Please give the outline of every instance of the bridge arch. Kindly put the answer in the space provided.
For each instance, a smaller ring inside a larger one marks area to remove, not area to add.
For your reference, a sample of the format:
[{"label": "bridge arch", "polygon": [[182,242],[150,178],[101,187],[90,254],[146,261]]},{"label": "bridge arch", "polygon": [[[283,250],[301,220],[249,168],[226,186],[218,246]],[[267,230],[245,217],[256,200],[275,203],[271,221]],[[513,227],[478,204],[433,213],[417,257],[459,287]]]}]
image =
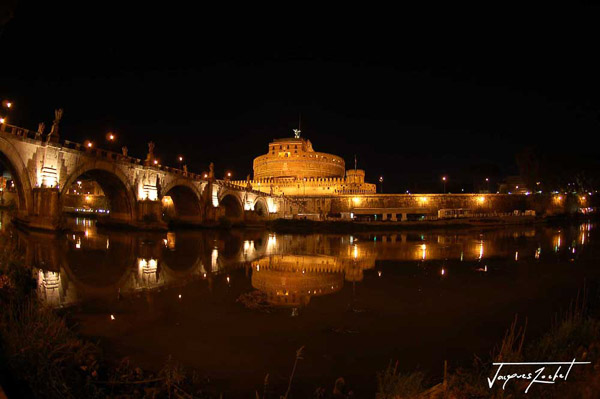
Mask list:
[{"label": "bridge arch", "polygon": [[269,214],[268,206],[265,198],[263,197],[257,197],[254,203],[254,211],[256,215],[262,218],[267,218]]},{"label": "bridge arch", "polygon": [[239,196],[232,192],[227,191],[222,194],[219,200],[219,206],[224,208],[224,216],[234,221],[243,219],[243,206]]},{"label": "bridge arch", "polygon": [[0,162],[10,172],[14,182],[17,193],[17,200],[18,212],[21,214],[29,214],[32,210],[33,197],[32,190],[32,183],[30,178],[30,174],[25,164],[16,148],[7,140],[1,137],[0,138]]},{"label": "bridge arch", "polygon": [[82,176],[90,178],[97,182],[103,191],[109,203],[111,219],[126,222],[135,221],[137,213],[136,204],[137,198],[135,192],[126,175],[118,166],[104,161],[93,161],[83,163],[73,170],[61,186],[61,198],[60,209],[63,209],[65,195],[70,187]]},{"label": "bridge arch", "polygon": [[172,200],[175,213],[177,217],[185,219],[188,218],[199,218],[201,215],[201,201],[202,195],[198,188],[192,183],[186,180],[180,180],[178,179],[165,186],[163,190],[163,198],[168,196]]}]

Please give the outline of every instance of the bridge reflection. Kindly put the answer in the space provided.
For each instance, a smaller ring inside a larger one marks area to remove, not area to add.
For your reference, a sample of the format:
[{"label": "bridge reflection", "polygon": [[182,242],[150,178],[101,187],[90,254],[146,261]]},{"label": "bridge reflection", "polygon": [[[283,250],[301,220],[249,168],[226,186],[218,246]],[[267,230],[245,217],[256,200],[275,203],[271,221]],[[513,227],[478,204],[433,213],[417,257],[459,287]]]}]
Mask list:
[{"label": "bridge reflection", "polygon": [[568,255],[575,258],[589,242],[591,223],[569,228],[558,228],[529,226],[498,230],[437,232],[345,235],[280,235],[263,231],[181,231],[164,233],[104,231],[96,228],[91,220],[74,220],[69,231],[57,236],[18,230],[7,226],[3,215],[0,224],[2,230],[11,229],[27,264],[33,267],[40,297],[51,306],[67,306],[75,303],[183,286],[197,280],[205,280],[210,291],[216,286],[221,289],[227,285],[213,285],[215,279],[225,279],[237,269],[244,269],[249,286],[265,293],[269,303],[276,306],[306,306],[313,297],[340,292],[346,283],[360,283],[368,272],[381,276],[378,263],[391,261],[400,268],[404,262],[416,262],[425,268],[436,267],[451,261],[463,265],[465,270],[489,271],[485,262],[496,259],[508,262],[537,261],[546,256]]}]

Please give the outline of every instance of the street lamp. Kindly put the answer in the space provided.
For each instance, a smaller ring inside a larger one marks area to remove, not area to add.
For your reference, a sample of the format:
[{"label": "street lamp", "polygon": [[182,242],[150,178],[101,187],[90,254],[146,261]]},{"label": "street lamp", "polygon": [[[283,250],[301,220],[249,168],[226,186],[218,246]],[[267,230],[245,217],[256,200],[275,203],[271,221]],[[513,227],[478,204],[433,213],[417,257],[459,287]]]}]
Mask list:
[{"label": "street lamp", "polygon": [[178,156],[178,161],[180,169],[182,169],[183,156],[181,155]]},{"label": "street lamp", "polygon": [[6,109],[11,109],[13,105],[13,103],[12,102],[8,100],[4,100],[2,103],[3,107],[8,108]]},{"label": "street lamp", "polygon": [[445,176],[442,177],[443,185],[443,192],[446,193],[446,185],[447,177]]},{"label": "street lamp", "polygon": [[489,178],[486,177],[485,180],[486,182],[488,194],[490,192],[489,183]]},{"label": "street lamp", "polygon": [[108,146],[111,151],[113,151],[113,144],[114,144],[116,140],[116,136],[115,133],[111,132],[108,132],[106,135],[106,140],[107,140],[109,144]]},{"label": "street lamp", "polygon": [[382,194],[383,192],[383,176],[380,176],[379,178],[380,186],[380,190]]}]

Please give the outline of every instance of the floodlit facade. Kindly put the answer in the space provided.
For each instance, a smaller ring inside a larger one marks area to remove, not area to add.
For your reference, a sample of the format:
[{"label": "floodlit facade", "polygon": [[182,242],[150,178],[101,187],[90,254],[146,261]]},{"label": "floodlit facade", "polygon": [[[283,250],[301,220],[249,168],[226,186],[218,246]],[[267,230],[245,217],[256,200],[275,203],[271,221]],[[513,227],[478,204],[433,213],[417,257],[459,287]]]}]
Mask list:
[{"label": "floodlit facade", "polygon": [[254,159],[253,165],[254,179],[249,181],[231,181],[236,185],[246,187],[250,184],[253,190],[279,195],[298,196],[331,196],[349,194],[371,194],[376,192],[375,184],[365,183],[365,171],[358,169],[346,170],[344,160],[336,155],[315,151],[310,140],[302,138],[298,137],[290,138],[275,139],[269,144],[267,153]]}]

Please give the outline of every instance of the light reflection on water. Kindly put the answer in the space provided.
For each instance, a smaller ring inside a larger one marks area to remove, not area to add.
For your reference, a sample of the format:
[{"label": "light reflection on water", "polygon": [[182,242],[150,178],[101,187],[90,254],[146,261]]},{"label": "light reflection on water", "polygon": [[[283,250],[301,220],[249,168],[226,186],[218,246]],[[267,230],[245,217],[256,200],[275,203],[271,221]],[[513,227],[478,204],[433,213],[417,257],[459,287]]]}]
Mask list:
[{"label": "light reflection on water", "polygon": [[[326,376],[330,382],[341,375],[366,384],[391,359],[401,358],[407,368],[439,369],[445,359],[471,361],[473,353],[484,355],[493,349],[516,314],[528,318],[528,334],[544,332],[557,311],[566,308],[584,279],[598,279],[599,246],[595,239],[594,223],[557,227],[541,225],[505,227],[500,229],[403,232],[380,234],[288,235],[257,231],[180,231],[163,233],[104,231],[96,228],[92,220],[80,220],[73,223],[72,230],[55,237],[37,233],[14,231],[27,262],[34,266],[40,297],[52,306],[75,306],[83,333],[105,338],[109,346],[129,348],[117,353],[125,357],[133,349],[140,360],[159,365],[169,353],[199,370],[222,370],[222,378],[239,378],[238,370],[243,364],[251,382],[239,389],[252,390],[272,368],[288,369],[290,355],[302,344],[308,346],[303,377]],[[275,312],[264,314],[245,308],[235,300],[241,295],[258,289]]]},{"label": "light reflection on water", "polygon": [[104,231],[96,229],[94,219],[72,218],[71,230],[55,238],[44,234],[17,232],[28,262],[35,267],[41,297],[54,306],[66,306],[85,299],[146,290],[153,290],[184,285],[196,279],[219,279],[238,268],[249,268],[248,279],[253,288],[263,291],[272,305],[285,307],[308,305],[312,296],[334,294],[349,282],[361,282],[365,272],[376,268],[376,263],[383,261],[416,262],[423,270],[434,268],[443,277],[450,275],[455,267],[476,272],[494,272],[485,263],[493,258],[514,262],[533,260],[540,262],[559,257],[577,259],[588,244],[594,225],[585,222],[574,228],[530,226],[485,231],[405,232],[382,234],[329,235],[315,234],[302,236],[282,235],[261,231],[234,231],[230,233],[205,231],[186,231],[159,233]]}]

